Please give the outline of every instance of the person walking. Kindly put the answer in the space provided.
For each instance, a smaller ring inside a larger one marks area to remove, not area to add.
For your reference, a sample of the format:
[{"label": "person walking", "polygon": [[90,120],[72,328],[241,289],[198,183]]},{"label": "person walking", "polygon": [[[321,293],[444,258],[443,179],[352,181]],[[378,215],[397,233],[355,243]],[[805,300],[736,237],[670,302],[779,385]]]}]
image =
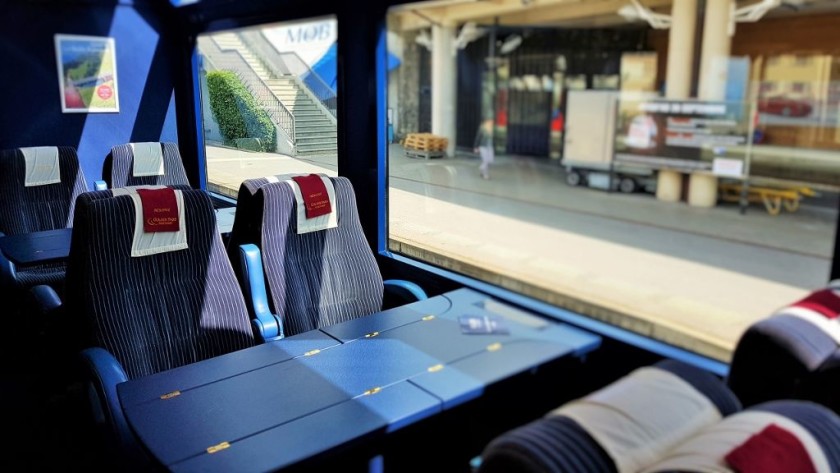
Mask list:
[{"label": "person walking", "polygon": [[474,151],[480,155],[481,161],[479,168],[482,178],[486,179],[490,179],[489,166],[493,163],[494,159],[493,132],[493,119],[485,119],[479,127],[476,137],[474,147]]}]

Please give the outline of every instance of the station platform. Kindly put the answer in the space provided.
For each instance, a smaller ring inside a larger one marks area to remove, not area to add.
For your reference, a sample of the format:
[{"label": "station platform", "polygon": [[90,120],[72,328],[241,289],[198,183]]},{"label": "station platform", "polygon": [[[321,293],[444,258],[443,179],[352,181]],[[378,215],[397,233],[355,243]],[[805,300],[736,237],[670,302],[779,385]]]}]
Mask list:
[{"label": "station platform", "polygon": [[[756,204],[741,215],[737,205],[722,202],[713,208],[696,208],[680,202],[664,202],[647,193],[624,194],[566,185],[564,171],[557,161],[541,158],[496,155],[489,180],[482,179],[478,170],[479,158],[469,153],[434,159],[408,158],[399,144],[389,146],[390,186],[390,250],[449,269],[727,363],[738,339],[747,326],[827,282],[832,258],[837,210],[836,195],[824,189],[812,204],[805,200],[796,212],[772,216]],[[313,172],[336,173],[334,157],[297,159],[284,156],[208,147],[209,190],[234,196],[242,179],[286,172]]]}]

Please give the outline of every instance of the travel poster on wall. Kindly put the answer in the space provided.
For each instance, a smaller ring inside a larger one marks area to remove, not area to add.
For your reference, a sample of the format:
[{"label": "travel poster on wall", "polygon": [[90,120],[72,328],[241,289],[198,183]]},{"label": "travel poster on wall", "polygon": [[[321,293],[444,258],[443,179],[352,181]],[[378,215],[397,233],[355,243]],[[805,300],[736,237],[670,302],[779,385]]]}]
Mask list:
[{"label": "travel poster on wall", "polygon": [[56,34],[55,43],[62,110],[63,113],[90,113],[119,112],[115,46],[113,38]]}]

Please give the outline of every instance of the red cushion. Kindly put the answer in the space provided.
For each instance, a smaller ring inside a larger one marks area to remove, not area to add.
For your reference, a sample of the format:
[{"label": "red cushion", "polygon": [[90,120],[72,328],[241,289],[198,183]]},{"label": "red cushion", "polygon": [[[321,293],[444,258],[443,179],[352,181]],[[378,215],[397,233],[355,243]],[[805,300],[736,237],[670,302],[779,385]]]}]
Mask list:
[{"label": "red cushion", "polygon": [[840,313],[840,297],[831,289],[823,289],[812,293],[801,300],[791,305],[793,307],[800,307],[809,309],[821,314],[827,318],[832,319],[837,318]]},{"label": "red cushion", "polygon": [[730,467],[740,473],[817,473],[807,451],[798,438],[790,432],[774,424],[770,424],[759,433],[752,436],[745,442],[728,453],[725,458]]},{"label": "red cushion", "polygon": [[332,211],[328,193],[325,185],[320,176],[316,174],[310,174],[306,176],[296,176],[291,178],[298,184],[305,206],[305,215],[307,219],[329,214]]}]

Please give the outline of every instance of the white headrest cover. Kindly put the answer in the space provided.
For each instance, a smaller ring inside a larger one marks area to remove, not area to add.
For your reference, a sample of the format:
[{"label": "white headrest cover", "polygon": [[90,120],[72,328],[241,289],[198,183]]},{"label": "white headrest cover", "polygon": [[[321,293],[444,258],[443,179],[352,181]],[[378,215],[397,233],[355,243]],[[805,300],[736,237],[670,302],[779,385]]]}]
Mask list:
[{"label": "white headrest cover", "polygon": [[186,230],[185,208],[182,191],[174,190],[180,223],[179,231],[169,232],[158,232],[148,233],[144,231],[143,210],[141,199],[135,188],[126,188],[128,191],[127,195],[132,198],[135,210],[134,234],[132,244],[131,257],[137,257],[146,256],[166,252],[188,249]]},{"label": "white headrest cover", "polygon": [[331,179],[325,175],[318,174],[326,188],[331,208],[331,212],[324,215],[312,218],[306,218],[306,208],[300,188],[296,182],[289,177],[288,179],[283,181],[291,187],[294,193],[297,204],[297,233],[301,234],[333,228],[337,228],[338,212],[336,201],[335,190]]},{"label": "white headrest cover", "polygon": [[137,177],[150,176],[159,176],[165,173],[162,148],[160,142],[143,142],[141,143],[131,143],[129,144],[132,149],[133,159],[133,176]]},{"label": "white headrest cover", "polygon": [[44,185],[59,183],[61,182],[59,162],[59,155],[57,147],[27,147],[25,148],[20,148],[25,160],[25,187],[39,186]]}]

